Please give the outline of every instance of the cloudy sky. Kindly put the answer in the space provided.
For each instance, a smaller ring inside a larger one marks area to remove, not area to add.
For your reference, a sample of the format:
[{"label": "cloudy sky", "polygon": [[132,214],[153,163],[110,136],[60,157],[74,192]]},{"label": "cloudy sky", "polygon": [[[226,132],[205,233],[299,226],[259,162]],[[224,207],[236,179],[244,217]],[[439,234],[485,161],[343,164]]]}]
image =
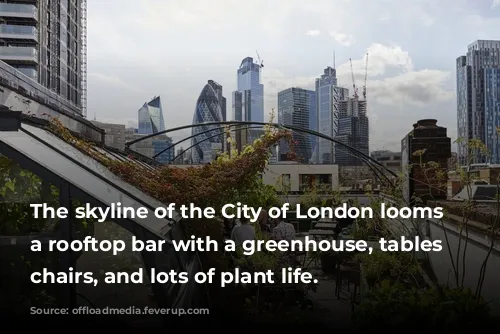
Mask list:
[{"label": "cloudy sky", "polygon": [[[448,134],[456,139],[455,59],[466,52],[468,44],[478,39],[500,39],[500,0],[244,0],[88,0],[88,117],[102,121],[134,125],[137,121],[137,109],[154,95],[161,95],[167,128],[191,123],[197,98],[208,79],[222,83],[228,103],[236,86],[236,71],[242,59],[248,56],[256,58],[256,49],[265,63],[262,76],[265,92],[265,107],[268,112],[277,107],[276,99],[278,91],[290,87],[313,88],[315,80],[332,61],[332,54],[335,49],[339,84],[348,88],[353,87],[348,58],[352,58],[356,84],[361,87],[364,80],[365,54],[369,53],[367,93],[370,122],[370,149],[400,149],[400,140],[416,120],[424,118],[437,118],[440,125],[448,127]],[[174,139],[180,139],[185,133],[175,133]]]}]

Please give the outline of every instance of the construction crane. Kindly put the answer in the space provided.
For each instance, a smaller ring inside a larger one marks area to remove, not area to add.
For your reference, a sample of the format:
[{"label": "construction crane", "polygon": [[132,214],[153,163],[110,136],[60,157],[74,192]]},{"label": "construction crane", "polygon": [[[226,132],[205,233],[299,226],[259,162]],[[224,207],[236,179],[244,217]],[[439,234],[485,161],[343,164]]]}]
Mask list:
[{"label": "construction crane", "polygon": [[367,81],[368,61],[368,58],[369,54],[367,52],[366,56],[365,71],[364,83],[363,90],[363,99],[366,100]]},{"label": "construction crane", "polygon": [[258,65],[261,67],[259,68],[263,68],[264,67],[263,60],[261,60],[260,56],[257,50],[256,51],[256,52],[258,60]]},{"label": "construction crane", "polygon": [[351,71],[352,80],[353,84],[354,98],[358,98],[358,92],[357,88],[355,84],[355,78],[352,64],[352,60],[350,57],[349,59]]}]

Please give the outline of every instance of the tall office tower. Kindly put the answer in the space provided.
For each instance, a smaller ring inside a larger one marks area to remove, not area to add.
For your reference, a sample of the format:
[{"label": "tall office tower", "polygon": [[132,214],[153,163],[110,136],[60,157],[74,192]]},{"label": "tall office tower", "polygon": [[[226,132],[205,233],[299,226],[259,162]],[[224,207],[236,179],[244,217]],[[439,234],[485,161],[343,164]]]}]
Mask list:
[{"label": "tall office tower", "polygon": [[[500,163],[500,139],[497,131],[500,127],[500,41],[478,40],[468,46],[468,51],[466,55],[457,58],[457,137],[465,139],[458,144],[458,159],[460,164],[492,162],[490,163]],[[468,154],[466,141],[469,139],[478,139],[485,143],[489,153],[488,157],[478,153]]]},{"label": "tall office tower", "polygon": [[[336,68],[327,67],[321,77],[316,79],[317,112],[318,126],[318,132],[331,137],[335,138],[338,131],[338,123],[340,103],[348,96],[348,89],[337,86]],[[335,144],[325,139],[319,138],[314,158],[315,162],[322,164],[330,164],[335,163]]]},{"label": "tall office tower", "polygon": [[[210,79],[202,90],[198,98],[193,118],[193,124],[212,122],[218,122],[223,121],[225,112],[226,100],[223,96],[223,89],[221,85]],[[200,134],[191,139],[192,145],[191,154],[193,163],[210,163],[216,156],[218,151],[223,151],[224,141],[224,135],[222,130],[218,129],[220,125],[206,125],[192,128],[192,135]]]},{"label": "tall office tower", "polygon": [[8,0],[0,2],[0,60],[12,66],[30,78],[53,91],[62,98],[72,103],[85,117],[86,113],[87,62],[86,11],[87,5],[86,0],[69,0],[61,1],[39,0]]},{"label": "tall office tower", "polygon": [[[253,57],[246,57],[241,63],[237,73],[237,91],[233,92],[233,120],[240,121],[245,121],[264,122],[264,86],[260,83],[261,64],[254,63]],[[242,147],[252,142],[262,134],[262,130],[253,129],[249,129],[236,136],[241,141],[240,146]]]},{"label": "tall office tower", "polygon": [[156,96],[150,101],[145,103],[138,111],[138,133],[140,134],[147,135],[159,132],[165,130],[165,127],[163,113],[160,96]]},{"label": "tall office tower", "polygon": [[[339,141],[369,156],[369,121],[367,115],[367,104],[366,100],[359,100],[359,98],[353,97],[341,102],[338,123],[338,130],[336,138]],[[338,145],[335,151],[335,163],[341,166],[361,166],[364,164],[363,160],[358,158],[354,153]]]},{"label": "tall office tower", "polygon": [[[315,119],[316,109],[316,92],[314,91],[298,88],[290,88],[278,93],[278,123],[293,126],[300,128],[311,129],[311,118]],[[311,135],[297,132],[292,132],[293,139],[296,143],[296,153],[298,158],[303,162],[309,162],[312,156],[312,150]],[[280,142],[279,153],[279,161],[287,161],[286,157],[289,150],[287,142]]]}]

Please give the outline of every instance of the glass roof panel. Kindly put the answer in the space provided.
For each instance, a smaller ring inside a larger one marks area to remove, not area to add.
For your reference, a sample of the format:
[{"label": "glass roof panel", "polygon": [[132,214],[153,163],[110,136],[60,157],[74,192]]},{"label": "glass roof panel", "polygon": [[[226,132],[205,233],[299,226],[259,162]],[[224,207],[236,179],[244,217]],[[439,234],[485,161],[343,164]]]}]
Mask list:
[{"label": "glass roof panel", "polygon": [[[93,159],[85,155],[72,146],[45,130],[24,124],[21,127],[39,138],[42,142],[21,131],[17,132],[0,132],[0,140],[11,147],[54,173],[71,184],[85,192],[105,205],[120,202],[124,206],[136,208],[145,207],[149,210],[148,219],[136,219],[135,222],[158,235],[163,236],[169,231],[169,220],[156,218],[151,210],[163,204],[147,195],[135,187],[122,180]],[[42,143],[44,142],[61,151],[62,154]],[[69,158],[75,159],[76,163],[70,160]],[[178,220],[179,216],[173,218]]]}]

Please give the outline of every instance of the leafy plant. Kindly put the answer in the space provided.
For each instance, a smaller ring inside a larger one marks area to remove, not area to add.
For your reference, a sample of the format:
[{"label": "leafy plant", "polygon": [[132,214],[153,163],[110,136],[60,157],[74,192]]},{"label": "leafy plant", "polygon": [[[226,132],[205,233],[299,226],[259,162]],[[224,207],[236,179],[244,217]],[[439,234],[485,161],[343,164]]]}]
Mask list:
[{"label": "leafy plant", "polygon": [[411,253],[399,252],[389,253],[391,252],[383,252],[379,250],[375,250],[372,254],[365,253],[356,255],[357,259],[362,263],[363,274],[369,286],[373,286],[385,280],[395,281],[410,286],[418,286],[422,284],[422,279],[417,278],[421,273],[420,265],[419,264]]},{"label": "leafy plant", "polygon": [[422,332],[467,332],[478,329],[477,325],[490,325],[489,310],[488,305],[482,300],[477,300],[470,290],[459,288],[454,289],[444,288],[439,290],[434,287],[419,289],[414,287],[410,288],[398,282],[384,280],[369,291],[366,298],[356,309],[353,317],[360,330],[378,331],[407,330]]}]

